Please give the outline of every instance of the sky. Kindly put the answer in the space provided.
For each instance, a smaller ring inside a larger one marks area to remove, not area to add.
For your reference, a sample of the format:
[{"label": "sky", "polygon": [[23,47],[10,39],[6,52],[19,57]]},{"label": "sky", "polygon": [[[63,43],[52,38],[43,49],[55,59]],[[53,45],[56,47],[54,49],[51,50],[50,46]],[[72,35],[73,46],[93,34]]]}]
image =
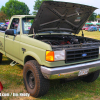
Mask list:
[{"label": "sky", "polygon": [[[95,13],[100,14],[100,0],[55,0],[53,1],[58,1],[71,2],[76,3],[83,4],[96,7],[99,9],[95,10]],[[28,6],[30,10],[30,14],[32,14],[33,10],[33,6],[35,5],[35,0],[19,0],[17,1],[24,2],[26,5],[27,3],[27,7]],[[0,9],[3,5],[4,6],[6,5],[4,4],[10,0],[0,0]]]}]

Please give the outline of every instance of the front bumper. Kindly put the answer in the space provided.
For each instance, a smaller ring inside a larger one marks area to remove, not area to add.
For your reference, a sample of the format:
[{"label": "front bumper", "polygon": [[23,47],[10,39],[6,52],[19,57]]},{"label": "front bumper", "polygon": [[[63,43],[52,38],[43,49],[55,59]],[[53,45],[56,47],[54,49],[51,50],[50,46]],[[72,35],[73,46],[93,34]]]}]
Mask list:
[{"label": "front bumper", "polygon": [[88,73],[94,72],[95,71],[100,70],[100,61],[95,61],[91,62],[79,64],[67,66],[63,66],[54,68],[49,68],[45,66],[41,66],[41,71],[43,75],[46,79],[60,79],[65,78],[70,79],[71,78],[78,77],[79,71],[85,69],[89,69],[89,72]]}]

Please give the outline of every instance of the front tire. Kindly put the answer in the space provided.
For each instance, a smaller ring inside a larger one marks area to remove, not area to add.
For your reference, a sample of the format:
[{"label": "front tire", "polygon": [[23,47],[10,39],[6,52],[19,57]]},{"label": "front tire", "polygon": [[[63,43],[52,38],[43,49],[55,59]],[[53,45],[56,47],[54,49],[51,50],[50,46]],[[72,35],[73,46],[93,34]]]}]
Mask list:
[{"label": "front tire", "polygon": [[89,82],[93,82],[94,81],[99,77],[99,73],[100,71],[95,71],[97,72],[94,72],[90,74],[89,75],[82,78],[82,80],[89,83]]},{"label": "front tire", "polygon": [[38,97],[42,96],[47,93],[47,92],[49,88],[49,80],[45,79],[42,74],[40,70],[40,65],[36,62],[38,61],[32,60],[29,61],[25,63],[27,64],[24,65],[23,76],[25,87],[30,94],[31,96]]}]

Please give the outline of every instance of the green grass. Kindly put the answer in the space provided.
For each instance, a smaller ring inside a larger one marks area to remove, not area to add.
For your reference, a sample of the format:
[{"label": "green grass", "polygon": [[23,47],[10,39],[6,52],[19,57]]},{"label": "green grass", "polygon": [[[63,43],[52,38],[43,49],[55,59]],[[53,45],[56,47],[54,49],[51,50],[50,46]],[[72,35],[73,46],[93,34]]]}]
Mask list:
[{"label": "green grass", "polygon": [[[60,80],[54,80],[50,81],[50,88],[47,94],[42,97],[38,98],[37,99],[38,100],[100,100],[100,76],[95,82],[89,83],[83,82],[80,80],[76,80],[68,82],[67,82],[63,84],[60,83]],[[0,80],[2,83],[4,87],[3,91],[1,92],[4,93],[27,93],[27,91],[25,89],[23,82],[23,66],[22,66],[19,64],[18,64],[14,66],[13,67],[8,64],[10,64],[12,60],[11,60],[8,58],[4,56],[3,55],[3,60],[0,66]],[[33,100],[37,98],[30,97],[32,96],[28,97],[16,97],[10,96],[12,97],[3,97],[3,100]],[[96,39],[100,39],[100,32],[88,32],[84,31],[84,35],[87,37],[91,37]],[[81,35],[81,31],[80,34],[78,35]]]},{"label": "green grass", "polygon": [[[85,31],[83,29],[84,37],[88,37],[100,40],[100,32],[99,31],[95,31],[91,32]],[[78,36],[81,36],[82,32],[81,30],[80,33],[79,32]]]}]

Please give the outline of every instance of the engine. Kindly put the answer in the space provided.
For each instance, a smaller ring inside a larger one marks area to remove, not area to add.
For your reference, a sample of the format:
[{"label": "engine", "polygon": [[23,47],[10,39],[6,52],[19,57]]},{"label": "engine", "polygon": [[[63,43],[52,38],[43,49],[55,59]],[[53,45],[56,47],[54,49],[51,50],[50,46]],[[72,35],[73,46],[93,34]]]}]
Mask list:
[{"label": "engine", "polygon": [[83,43],[81,44],[86,43],[92,43],[96,40],[92,40],[88,38],[76,36],[74,35],[38,35],[34,37],[34,38],[49,44],[52,45],[65,45],[76,44],[80,44]]}]

